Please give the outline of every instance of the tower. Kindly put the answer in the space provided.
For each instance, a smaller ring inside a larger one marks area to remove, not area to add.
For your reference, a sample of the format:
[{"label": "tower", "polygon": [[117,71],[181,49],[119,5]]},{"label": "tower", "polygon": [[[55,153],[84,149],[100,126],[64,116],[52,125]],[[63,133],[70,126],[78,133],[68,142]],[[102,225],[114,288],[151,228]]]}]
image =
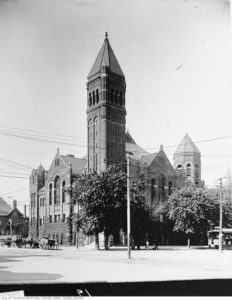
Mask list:
[{"label": "tower", "polygon": [[45,170],[41,164],[40,165],[37,169],[33,169],[31,174],[30,177],[30,203],[29,207],[30,213],[29,212],[30,220],[30,228],[29,233],[30,235],[38,237],[39,231],[38,229],[39,225],[39,190],[44,186],[45,180]]},{"label": "tower", "polygon": [[125,98],[126,84],[124,75],[109,42],[107,33],[106,33],[104,42],[90,71],[87,78],[87,105],[88,145],[88,153],[87,157],[88,163],[88,171],[93,170],[100,172],[105,170],[109,164],[125,164],[125,125],[126,121]]},{"label": "tower", "polygon": [[178,177],[182,177],[183,179],[187,179],[191,181],[194,185],[199,186],[201,185],[201,155],[199,150],[188,135],[189,134],[186,134],[177,148],[174,154],[174,168],[176,171]]}]

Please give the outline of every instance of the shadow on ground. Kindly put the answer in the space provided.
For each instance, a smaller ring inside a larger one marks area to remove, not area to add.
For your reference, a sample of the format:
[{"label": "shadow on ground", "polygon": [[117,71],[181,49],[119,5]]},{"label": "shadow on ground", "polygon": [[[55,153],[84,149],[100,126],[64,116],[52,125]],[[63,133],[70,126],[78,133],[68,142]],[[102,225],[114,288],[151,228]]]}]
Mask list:
[{"label": "shadow on ground", "polygon": [[232,283],[232,279],[216,280],[199,280],[177,281],[147,282],[116,282],[118,283],[105,282],[70,283],[56,284],[52,283],[40,284],[39,283],[33,284],[8,284],[0,285],[1,292],[10,292],[22,290],[24,291],[25,296],[64,296],[62,297],[69,296],[232,296],[232,291],[231,287]]},{"label": "shadow on ground", "polygon": [[[9,267],[5,266],[1,266],[1,263],[10,262],[14,262],[14,263],[18,262],[22,262],[22,260],[20,260],[20,256],[12,256],[8,257],[0,257],[0,281],[4,282],[8,282],[10,281],[15,282],[19,282],[35,280],[37,281],[48,280],[55,280],[60,278],[64,276],[59,274],[41,273],[26,273],[22,272],[18,273],[5,270]],[[30,255],[31,258],[35,255]],[[44,256],[50,256],[48,255],[41,255]]]}]

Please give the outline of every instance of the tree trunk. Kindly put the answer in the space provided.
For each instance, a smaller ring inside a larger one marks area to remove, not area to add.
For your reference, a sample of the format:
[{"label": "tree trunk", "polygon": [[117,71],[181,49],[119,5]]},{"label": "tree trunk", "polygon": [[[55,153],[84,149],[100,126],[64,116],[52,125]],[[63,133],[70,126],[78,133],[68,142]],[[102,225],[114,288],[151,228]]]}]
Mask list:
[{"label": "tree trunk", "polygon": [[105,233],[104,234],[104,244],[105,250],[109,250],[109,234]]},{"label": "tree trunk", "polygon": [[99,239],[98,232],[95,232],[95,249],[98,250],[99,250]]},{"label": "tree trunk", "polygon": [[189,249],[190,247],[190,237],[188,237],[188,242],[187,245]]},{"label": "tree trunk", "polygon": [[110,242],[109,239],[110,235],[108,233],[104,232],[104,242],[105,250],[110,250],[110,246],[109,243]]}]

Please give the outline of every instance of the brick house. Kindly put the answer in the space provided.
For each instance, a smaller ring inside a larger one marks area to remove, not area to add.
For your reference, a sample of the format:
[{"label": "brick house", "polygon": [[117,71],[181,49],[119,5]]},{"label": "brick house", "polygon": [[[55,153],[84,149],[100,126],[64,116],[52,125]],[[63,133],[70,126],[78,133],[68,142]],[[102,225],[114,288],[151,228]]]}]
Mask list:
[{"label": "brick house", "polygon": [[0,235],[20,235],[26,237],[28,236],[29,224],[29,218],[25,216],[25,211],[23,215],[18,209],[17,206],[17,202],[15,199],[13,202],[13,208],[11,208],[1,197],[0,200]]}]

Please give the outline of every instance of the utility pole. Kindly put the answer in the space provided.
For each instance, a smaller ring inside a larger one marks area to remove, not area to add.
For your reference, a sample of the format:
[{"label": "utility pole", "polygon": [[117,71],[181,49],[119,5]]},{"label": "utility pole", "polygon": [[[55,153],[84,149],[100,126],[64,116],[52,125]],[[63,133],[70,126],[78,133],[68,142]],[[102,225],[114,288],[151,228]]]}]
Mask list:
[{"label": "utility pole", "polygon": [[219,251],[222,252],[222,178],[219,179],[220,185],[220,209],[219,224]]},{"label": "utility pole", "polygon": [[128,255],[128,259],[131,259],[130,239],[131,231],[130,212],[130,157],[128,152],[127,154],[127,241]]}]

